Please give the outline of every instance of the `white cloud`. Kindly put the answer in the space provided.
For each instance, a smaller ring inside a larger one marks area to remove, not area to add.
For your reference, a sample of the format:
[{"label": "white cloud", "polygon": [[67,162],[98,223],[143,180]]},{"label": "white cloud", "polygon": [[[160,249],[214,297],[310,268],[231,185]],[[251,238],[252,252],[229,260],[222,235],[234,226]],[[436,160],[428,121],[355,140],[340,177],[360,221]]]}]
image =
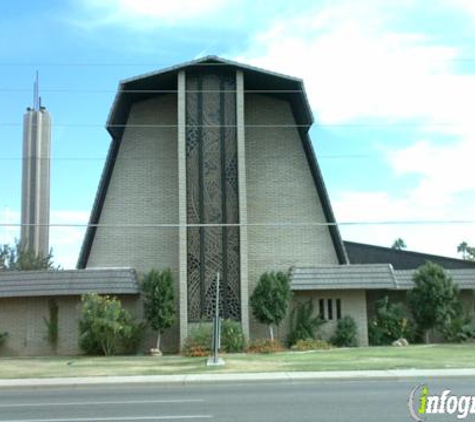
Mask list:
[{"label": "white cloud", "polygon": [[[419,142],[409,147],[388,153],[388,161],[395,174],[401,177],[408,175],[418,175],[418,181],[413,187],[398,195],[393,193],[390,186],[386,192],[351,191],[336,193],[333,203],[337,220],[344,222],[416,222],[475,221],[475,181],[472,163],[475,152],[475,143],[468,139],[463,139],[455,144],[436,146],[426,141]],[[410,249],[450,256],[457,256],[456,247],[463,240],[475,246],[475,223],[461,224],[438,224],[415,224],[403,225],[395,224],[367,226],[342,226],[342,234],[346,239],[369,243],[373,242],[385,246],[390,246],[393,240],[399,237],[403,237]]]},{"label": "white cloud", "polygon": [[109,25],[120,25],[137,31],[148,30],[165,26],[171,26],[181,23],[188,23],[199,22],[199,18],[218,12],[225,4],[227,0],[203,0],[199,1],[189,0],[177,0],[173,1],[163,0],[80,0],[81,4],[89,13],[88,19],[75,22],[78,24],[89,27]]},{"label": "white cloud", "polygon": [[475,20],[475,2],[472,0],[447,0],[447,2],[448,6],[461,9],[461,10],[470,14]]},{"label": "white cloud", "polygon": [[[330,124],[345,122],[359,118],[370,118],[381,117],[395,119],[431,118],[439,112],[441,95],[449,94],[448,100],[453,108],[450,116],[462,111],[466,113],[466,107],[475,93],[475,77],[465,77],[466,82],[452,76],[450,59],[455,58],[459,52],[456,48],[430,44],[430,40],[422,33],[397,32],[386,29],[386,15],[375,2],[369,2],[372,6],[361,9],[361,2],[343,2],[339,6],[333,6],[275,23],[271,28],[256,35],[249,50],[243,53],[239,59],[303,78],[313,107],[321,123]],[[440,93],[440,86],[448,88]],[[456,96],[457,102],[451,101]]]},{"label": "white cloud", "polygon": [[396,151],[391,151],[388,155],[389,162],[398,175],[412,174],[421,175],[421,181],[411,194],[418,198],[423,198],[428,194],[432,195],[435,203],[440,198],[450,199],[457,194],[472,191],[475,195],[475,177],[473,177],[473,157],[475,157],[475,138],[467,137],[458,142],[440,146],[436,146],[426,141],[420,141],[407,148]]},{"label": "white cloud", "polygon": [[[388,186],[387,191],[371,191],[349,185],[348,191],[332,192],[332,201],[338,221],[386,221],[471,220],[475,214],[475,181],[472,162],[475,155],[475,125],[473,117],[473,99],[475,95],[475,75],[456,74],[455,63],[462,53],[458,48],[437,43],[421,30],[417,33],[394,29],[403,27],[409,1],[392,8],[386,7],[390,2],[370,1],[342,1],[336,6],[332,2],[305,14],[289,16],[255,36],[248,50],[242,53],[238,59],[253,64],[303,78],[311,104],[319,122],[324,125],[354,123],[359,124],[372,123],[417,124],[422,137],[411,146],[400,150],[386,146],[388,171],[401,178],[411,175],[415,183],[404,192]],[[456,246],[463,240],[475,245],[475,225],[381,225],[377,226],[342,226],[343,236],[348,239],[390,246],[395,238],[403,237],[410,248],[428,252],[452,255],[456,254]],[[475,12],[475,3],[470,0],[461,0],[459,5]],[[440,143],[441,135],[451,135],[445,138],[444,143]]]}]

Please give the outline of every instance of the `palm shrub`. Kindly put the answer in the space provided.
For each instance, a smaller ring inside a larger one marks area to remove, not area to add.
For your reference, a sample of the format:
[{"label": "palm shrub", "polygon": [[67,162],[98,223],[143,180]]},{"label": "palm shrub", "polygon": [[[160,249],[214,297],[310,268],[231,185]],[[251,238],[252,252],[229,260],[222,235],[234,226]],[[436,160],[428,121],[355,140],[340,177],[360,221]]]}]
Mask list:
[{"label": "palm shrub", "polygon": [[330,341],[334,345],[338,347],[355,347],[358,345],[357,338],[357,327],[356,323],[352,317],[348,316],[344,316],[343,318],[338,321],[337,325],[336,330]]},{"label": "palm shrub", "polygon": [[172,274],[170,268],[161,272],[155,269],[151,269],[144,277],[142,284],[142,289],[144,297],[144,310],[145,318],[152,328],[157,331],[157,340],[156,347],[158,352],[160,349],[160,340],[162,335],[165,330],[171,327],[175,320],[175,295]]},{"label": "palm shrub", "polygon": [[129,312],[123,308],[121,303],[117,298],[108,296],[101,296],[95,293],[83,295],[81,299],[82,304],[81,311],[81,317],[79,323],[79,343],[81,348],[88,354],[102,354],[108,356],[117,354],[122,346],[136,336],[136,331],[140,328],[133,320]]},{"label": "palm shrub", "polygon": [[374,318],[370,319],[368,326],[369,343],[372,345],[389,345],[394,341],[400,338],[404,338],[412,341],[414,337],[414,332],[412,322],[406,318],[403,306],[400,304],[390,304],[389,301],[388,296],[385,297],[376,302],[376,313]]},{"label": "palm shrub", "polygon": [[322,325],[323,325],[327,322],[319,316],[314,316],[314,307],[312,301],[308,300],[307,302],[300,304],[291,311],[291,330],[288,337],[289,347],[301,340],[316,339],[318,336],[319,331]]},{"label": "palm shrub", "polygon": [[446,341],[458,343],[463,342],[467,342],[475,340],[475,318],[473,314],[465,313],[454,318],[443,327],[442,332]]},{"label": "palm shrub", "polygon": [[250,298],[250,303],[254,317],[261,323],[268,325],[270,338],[272,342],[274,339],[274,333],[273,326],[278,327],[287,314],[288,306],[291,297],[291,293],[288,273],[271,271],[265,273],[260,277],[259,281]]}]

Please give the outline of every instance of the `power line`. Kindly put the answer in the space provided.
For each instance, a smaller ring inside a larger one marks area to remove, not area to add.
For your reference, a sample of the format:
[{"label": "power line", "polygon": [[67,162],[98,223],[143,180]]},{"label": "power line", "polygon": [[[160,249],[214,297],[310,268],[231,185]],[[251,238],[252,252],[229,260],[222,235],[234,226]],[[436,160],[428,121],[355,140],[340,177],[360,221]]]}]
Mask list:
[{"label": "power line", "polygon": [[[418,127],[457,127],[466,126],[466,124],[458,123],[349,123],[327,124],[319,124],[317,121],[312,127],[316,129],[320,127],[359,127],[363,128],[370,127],[405,127],[409,128]],[[179,124],[109,124],[107,128],[180,128]],[[307,128],[312,125],[306,124],[245,124],[244,128],[301,128],[299,127]],[[104,124],[96,123],[55,123],[54,127],[66,127],[87,128],[104,127]],[[184,126],[188,128],[211,128],[215,129],[220,128],[237,128],[238,125],[207,124],[205,125],[189,124]],[[18,123],[0,122],[0,126],[9,127],[21,127],[24,123]]]},{"label": "power line", "polygon": [[[191,62],[185,63],[181,66],[170,65],[170,63],[155,63],[151,62],[147,63],[105,62],[40,62],[36,63],[28,62],[9,62],[5,61],[0,63],[0,66],[11,67],[151,67],[164,70],[171,69],[201,67],[217,67],[221,66],[228,67],[239,67],[240,63],[234,62],[227,63],[225,62],[206,62],[208,63]],[[430,59],[424,59],[424,62],[475,62],[475,57],[461,57],[439,58],[434,57]],[[249,64],[242,64],[243,68],[259,69],[262,67]],[[420,59],[420,56],[412,55],[408,55],[404,58],[413,59]]]},{"label": "power line", "polygon": [[[59,93],[104,93],[124,93],[147,94],[153,93],[170,94],[177,94],[179,91],[175,89],[118,89],[114,90],[106,89],[98,89],[52,88],[42,88],[40,92]],[[283,90],[285,89],[279,90],[273,89],[271,90],[258,89],[254,90],[244,90],[243,93],[304,93],[304,90]],[[184,93],[237,93],[237,90],[219,89],[209,89],[205,90],[185,90]],[[0,88],[0,92],[30,92],[32,88]]]},{"label": "power line", "polygon": [[10,223],[0,223],[0,227],[32,227],[34,226],[56,228],[65,228],[69,227],[82,228],[91,227],[96,228],[100,227],[109,228],[206,228],[235,227],[294,227],[335,226],[366,226],[389,225],[468,225],[475,224],[475,220],[407,220],[405,221],[366,221],[330,222],[313,222],[297,223],[293,222],[285,223],[212,223],[199,224],[151,223],[132,223],[110,224],[99,223],[95,224],[83,223],[52,223],[48,224]]},{"label": "power line", "polygon": [[[170,66],[170,64],[158,63],[126,63],[112,62],[108,63],[104,62],[103,63],[97,62],[98,63],[86,62],[46,62],[32,63],[10,62],[0,62],[0,66],[10,66],[27,67],[31,66],[59,67],[155,67],[159,69],[177,69],[182,67],[180,66]],[[189,62],[183,64],[183,68],[202,67],[211,66],[209,67],[221,66],[234,67],[239,64],[230,63],[216,62],[198,63]],[[255,68],[252,65],[242,65],[245,67]]]},{"label": "power line", "polygon": [[[398,153],[387,153],[383,154],[346,154],[322,155],[318,155],[318,160],[325,159],[368,159],[379,158],[383,159],[387,157],[396,156]],[[105,161],[107,157],[103,156],[104,157],[37,157],[34,159],[40,160],[63,161]],[[0,157],[0,161],[20,161],[24,159],[21,157]],[[134,157],[133,160],[145,160],[151,158],[148,156],[141,157]]]}]

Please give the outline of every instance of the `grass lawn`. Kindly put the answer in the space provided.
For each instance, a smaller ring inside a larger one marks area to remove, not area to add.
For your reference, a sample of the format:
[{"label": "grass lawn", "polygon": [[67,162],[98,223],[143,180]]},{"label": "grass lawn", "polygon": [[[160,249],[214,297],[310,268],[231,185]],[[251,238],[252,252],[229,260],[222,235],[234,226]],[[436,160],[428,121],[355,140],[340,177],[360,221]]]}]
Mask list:
[{"label": "grass lawn", "polygon": [[46,357],[24,358],[0,358],[0,378],[33,378],[122,375],[149,375],[215,373],[315,371],[350,370],[404,369],[415,368],[421,369],[438,368],[475,368],[475,344],[468,345],[421,345],[405,347],[371,347],[348,349],[336,349],[306,352],[285,352],[273,354],[246,354],[225,355],[226,367],[206,367],[204,358],[192,358],[177,356],[150,357],[146,356],[107,357]]}]

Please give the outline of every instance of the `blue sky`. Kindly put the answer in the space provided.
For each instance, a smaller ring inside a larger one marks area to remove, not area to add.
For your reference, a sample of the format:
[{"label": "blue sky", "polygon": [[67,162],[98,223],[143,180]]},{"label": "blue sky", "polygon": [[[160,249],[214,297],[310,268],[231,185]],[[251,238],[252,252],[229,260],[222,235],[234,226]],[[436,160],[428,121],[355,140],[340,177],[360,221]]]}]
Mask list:
[{"label": "blue sky", "polygon": [[[3,178],[0,194],[0,222],[18,223],[20,210],[22,114],[31,103],[34,74],[39,69],[43,102],[53,115],[52,160],[52,223],[86,223],[89,215],[110,139],[104,126],[119,80],[209,54],[214,54],[303,78],[317,122],[311,134],[337,219],[341,222],[475,220],[475,179],[472,168],[475,155],[475,2],[471,0],[385,0],[350,0],[281,2],[212,0],[192,1],[94,0],[32,1],[0,2],[0,162]],[[369,225],[341,226],[344,239],[390,246],[395,237],[402,237],[413,250],[456,256],[456,246],[463,240],[475,245],[475,224]],[[57,262],[66,267],[74,266],[83,234],[79,228],[53,228],[51,240]],[[12,242],[19,229],[0,227],[0,242]]]}]

